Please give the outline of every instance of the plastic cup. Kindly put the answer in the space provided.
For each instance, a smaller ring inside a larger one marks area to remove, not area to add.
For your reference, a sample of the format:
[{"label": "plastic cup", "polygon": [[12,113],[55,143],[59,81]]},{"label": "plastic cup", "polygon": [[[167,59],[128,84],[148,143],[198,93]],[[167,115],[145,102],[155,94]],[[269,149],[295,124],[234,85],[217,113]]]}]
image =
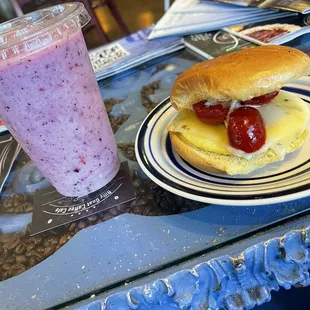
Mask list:
[{"label": "plastic cup", "polygon": [[34,12],[4,23],[0,25],[0,90],[1,96],[0,117],[12,134],[46,177],[56,188],[60,193],[66,196],[83,196],[99,189],[111,181],[118,171],[120,166],[115,139],[112,130],[93,71],[81,29],[91,18],[82,3],[71,3],[56,6]]}]

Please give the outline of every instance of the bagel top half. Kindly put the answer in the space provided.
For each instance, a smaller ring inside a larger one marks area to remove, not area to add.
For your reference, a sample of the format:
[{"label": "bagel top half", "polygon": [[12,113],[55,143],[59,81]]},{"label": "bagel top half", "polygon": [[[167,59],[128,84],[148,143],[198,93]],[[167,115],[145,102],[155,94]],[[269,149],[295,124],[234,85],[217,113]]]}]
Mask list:
[{"label": "bagel top half", "polygon": [[310,59],[308,55],[296,49],[290,47],[269,45],[252,48],[249,48],[197,64],[187,70],[178,77],[172,89],[170,98],[172,106],[178,110],[185,108],[191,108],[192,105],[203,100],[210,99],[214,101],[220,101],[239,100],[243,101],[275,91],[279,90],[286,84],[302,76],[310,74]]}]

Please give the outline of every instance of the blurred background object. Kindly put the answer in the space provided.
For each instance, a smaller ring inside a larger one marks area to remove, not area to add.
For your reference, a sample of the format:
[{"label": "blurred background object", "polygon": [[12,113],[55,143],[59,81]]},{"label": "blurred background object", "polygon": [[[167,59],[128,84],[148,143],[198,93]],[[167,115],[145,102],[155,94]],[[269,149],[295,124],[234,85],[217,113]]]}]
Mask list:
[{"label": "blurred background object", "polygon": [[[76,0],[83,3],[89,12],[92,18],[90,23],[84,32],[87,44],[90,49],[95,47],[118,39],[144,28],[148,27],[160,19],[169,5],[173,3],[173,0],[164,0],[160,1],[148,0],[134,0],[130,1],[126,0]],[[26,14],[33,11],[46,7],[72,1],[62,0],[0,0],[0,22],[13,18],[22,14]]]},{"label": "blurred background object", "polygon": [[16,16],[10,0],[1,0],[0,3],[0,22],[4,22],[5,21],[13,18]]}]

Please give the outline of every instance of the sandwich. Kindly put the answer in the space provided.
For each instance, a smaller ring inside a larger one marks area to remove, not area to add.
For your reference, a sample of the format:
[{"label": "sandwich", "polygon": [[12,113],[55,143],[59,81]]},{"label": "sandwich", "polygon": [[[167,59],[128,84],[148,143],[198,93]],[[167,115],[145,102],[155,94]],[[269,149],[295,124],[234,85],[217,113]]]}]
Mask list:
[{"label": "sandwich", "polygon": [[187,70],[177,78],[172,89],[170,99],[172,106],[179,112],[167,127],[173,147],[178,154],[191,165],[204,171],[222,172],[230,175],[247,174],[268,164],[283,160],[286,154],[293,152],[303,145],[308,135],[310,115],[309,104],[293,94],[280,89],[286,84],[302,76],[310,74],[310,59],[308,55],[291,47],[267,45],[243,50],[197,64]]}]

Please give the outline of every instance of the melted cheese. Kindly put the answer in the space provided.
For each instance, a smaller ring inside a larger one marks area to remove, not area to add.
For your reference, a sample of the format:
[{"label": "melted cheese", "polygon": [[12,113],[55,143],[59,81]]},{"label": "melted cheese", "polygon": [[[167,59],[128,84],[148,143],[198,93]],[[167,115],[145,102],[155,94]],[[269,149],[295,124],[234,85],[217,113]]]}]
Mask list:
[{"label": "melted cheese", "polygon": [[186,109],[178,113],[168,127],[169,131],[182,134],[184,138],[197,147],[205,150],[225,155],[233,155],[241,157],[250,158],[257,153],[264,152],[269,148],[273,149],[277,153],[284,157],[286,148],[300,135],[309,127],[309,105],[295,95],[285,91],[280,91],[278,96],[268,104],[256,107],[261,113],[266,126],[267,138],[265,146],[255,153],[248,154],[234,148],[229,145],[226,128],[224,124],[218,125],[211,125],[205,124],[199,121],[192,110]]}]

